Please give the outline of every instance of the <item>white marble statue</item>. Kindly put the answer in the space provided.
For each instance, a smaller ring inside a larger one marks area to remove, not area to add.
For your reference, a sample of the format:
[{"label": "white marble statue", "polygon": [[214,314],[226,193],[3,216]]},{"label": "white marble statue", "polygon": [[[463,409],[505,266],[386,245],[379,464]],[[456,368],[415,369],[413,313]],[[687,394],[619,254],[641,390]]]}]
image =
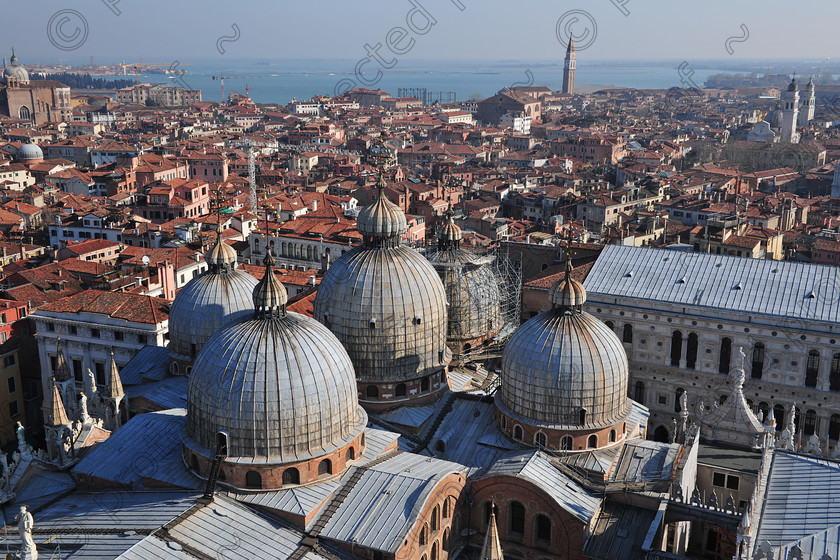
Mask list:
[{"label": "white marble statue", "polygon": [[80,416],[80,420],[84,426],[85,425],[89,424],[91,420],[88,410],[88,399],[85,393],[81,391],[79,398]]},{"label": "white marble statue", "polygon": [[38,556],[37,549],[32,536],[32,531],[34,524],[32,515],[27,511],[27,507],[24,505],[20,507],[20,512],[18,516],[18,524],[19,534],[21,541],[21,547],[20,556],[21,560],[37,560]]}]

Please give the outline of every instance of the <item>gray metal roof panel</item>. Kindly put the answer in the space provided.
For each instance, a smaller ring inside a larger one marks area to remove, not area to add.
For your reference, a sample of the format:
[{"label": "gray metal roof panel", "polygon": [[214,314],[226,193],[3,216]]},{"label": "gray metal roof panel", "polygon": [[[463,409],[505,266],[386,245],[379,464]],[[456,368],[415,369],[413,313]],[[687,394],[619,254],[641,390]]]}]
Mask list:
[{"label": "gray metal roof panel", "polygon": [[587,491],[552,465],[545,454],[536,450],[526,450],[507,455],[500,459],[486,472],[485,476],[508,475],[526,478],[549,495],[565,510],[580,520],[588,523],[597,510],[601,500]]},{"label": "gray metal roof panel", "polygon": [[787,261],[780,261],[613,245],[609,245],[601,252],[583,284],[590,296],[626,297],[630,298],[777,317],[840,323],[840,267]]},{"label": "gray metal roof panel", "polygon": [[142,479],[146,477],[179,487],[195,489],[201,486],[200,481],[188,471],[181,460],[182,433],[184,429],[186,411],[182,409],[172,409],[165,411],[141,414],[134,417],[106,440],[98,445],[75,466],[74,472],[129,486],[142,484]]},{"label": "gray metal roof panel", "polygon": [[120,377],[124,386],[134,385],[138,385],[150,380],[157,380],[162,379],[168,375],[169,367],[169,355],[166,347],[146,345],[142,348],[134,356],[120,371]]},{"label": "gray metal roof panel", "polygon": [[161,407],[161,409],[186,408],[187,404],[187,377],[181,376],[167,378],[159,382],[145,384],[137,386],[127,387],[126,392],[130,401],[141,396],[146,400]]},{"label": "gray metal roof panel", "polygon": [[797,540],[836,525],[840,524],[840,463],[808,456],[798,455],[777,451],[774,457],[767,484],[767,489],[763,509],[756,536],[756,542],[769,541],[774,547]]}]

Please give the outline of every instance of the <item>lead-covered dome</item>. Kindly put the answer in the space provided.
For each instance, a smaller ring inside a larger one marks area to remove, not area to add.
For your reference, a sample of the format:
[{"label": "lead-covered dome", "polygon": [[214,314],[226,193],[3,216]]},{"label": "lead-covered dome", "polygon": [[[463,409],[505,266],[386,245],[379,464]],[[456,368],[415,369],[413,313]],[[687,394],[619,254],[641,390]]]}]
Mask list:
[{"label": "lead-covered dome", "polygon": [[334,333],[345,347],[353,362],[363,403],[367,406],[378,406],[397,401],[421,398],[437,393],[446,386],[445,369],[451,356],[446,344],[447,309],[444,288],[434,268],[424,257],[414,250],[399,243],[404,230],[405,217],[400,209],[386,200],[381,183],[379,199],[364,209],[359,220],[359,229],[365,238],[362,245],[344,254],[328,269],[319,287],[314,304],[314,316]]},{"label": "lead-covered dome", "polygon": [[[343,346],[329,330],[315,320],[299,314],[285,311],[285,296],[276,295],[285,288],[276,280],[268,258],[266,274],[254,291],[254,300],[266,304],[252,313],[251,319],[227,325],[209,340],[195,362],[188,389],[187,449],[206,458],[216,446],[220,431],[226,435],[227,455],[226,464],[251,465],[262,477],[262,488],[280,486],[279,479],[272,478],[272,467],[299,463],[337,454],[328,470],[331,475],[339,469],[332,468],[356,456],[360,449],[347,453],[348,446],[358,446],[368,418],[358,404],[353,366]],[[305,482],[310,469],[301,468],[293,482]],[[313,475],[323,474],[316,466]]]},{"label": "lead-covered dome", "polygon": [[[513,420],[537,428],[593,433],[618,426],[618,431],[623,433],[631,404],[627,396],[629,370],[625,351],[617,335],[604,323],[579,308],[586,296],[583,286],[571,278],[569,267],[565,278],[556,283],[551,292],[553,307],[526,322],[512,335],[503,354],[501,382],[497,403],[501,411]],[[549,446],[560,448],[558,441]],[[614,433],[609,441],[616,441]]]},{"label": "lead-covered dome", "polygon": [[42,149],[35,143],[30,142],[20,146],[16,152],[16,159],[19,161],[38,161],[44,159],[44,155]]},{"label": "lead-covered dome", "polygon": [[224,326],[232,321],[238,321],[251,317],[253,311],[252,296],[257,280],[247,272],[236,270],[236,252],[222,240],[218,232],[216,242],[204,257],[209,267],[205,272],[194,278],[179,291],[171,306],[169,317],[169,340],[168,351],[176,373],[189,373],[187,369],[209,339]]},{"label": "lead-covered dome", "polygon": [[504,326],[504,320],[502,312],[502,281],[493,269],[491,258],[473,254],[460,248],[462,233],[460,227],[455,223],[451,210],[446,212],[446,221],[439,230],[437,247],[428,253],[427,257],[436,270],[444,285],[448,307],[448,328],[447,335],[449,348],[454,352],[467,354],[471,349],[498,334]]},{"label": "lead-covered dome", "polygon": [[25,67],[19,64],[18,59],[13,48],[9,66],[4,69],[4,76],[6,80],[8,84],[8,78],[13,78],[17,79],[19,83],[24,84],[29,83],[30,78],[28,72]]}]

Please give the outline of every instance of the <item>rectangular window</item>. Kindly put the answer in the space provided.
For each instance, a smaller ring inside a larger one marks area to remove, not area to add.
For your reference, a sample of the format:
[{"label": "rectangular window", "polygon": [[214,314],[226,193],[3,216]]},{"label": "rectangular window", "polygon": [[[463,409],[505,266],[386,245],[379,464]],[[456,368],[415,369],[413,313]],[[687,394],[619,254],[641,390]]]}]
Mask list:
[{"label": "rectangular window", "polygon": [[100,336],[100,330],[98,329],[92,328],[91,331],[91,336],[95,338],[99,338]]},{"label": "rectangular window", "polygon": [[713,475],[713,485],[719,487],[725,487],[725,483],[726,475],[723,473],[714,472]]},{"label": "rectangular window", "polygon": [[71,325],[69,329],[70,334],[76,335],[78,332],[78,330],[76,326],[75,325]]},{"label": "rectangular window", "polygon": [[8,391],[11,395],[12,394],[16,392],[16,379],[13,377],[9,377],[7,381],[8,385]]},{"label": "rectangular window", "polygon": [[124,339],[124,333],[120,331],[115,331],[114,334],[114,339],[118,341],[123,341]]},{"label": "rectangular window", "polygon": [[142,344],[146,344],[147,342],[147,335],[138,335],[138,342]]},{"label": "rectangular window", "polygon": [[82,361],[77,359],[73,359],[72,364],[73,372],[75,381],[80,383],[83,382],[83,376]]},{"label": "rectangular window", "polygon": [[45,327],[48,332],[52,332],[55,330],[55,326],[54,323],[50,322],[45,323]]},{"label": "rectangular window", "polygon": [[95,377],[97,385],[104,387],[106,383],[105,374],[105,364],[102,362],[95,362]]},{"label": "rectangular window", "polygon": [[13,417],[17,417],[19,414],[19,410],[18,401],[14,400],[9,403],[9,405],[10,415]]},{"label": "rectangular window", "polygon": [[16,359],[14,354],[7,356],[4,359],[4,367],[9,367],[15,364],[16,363]]}]

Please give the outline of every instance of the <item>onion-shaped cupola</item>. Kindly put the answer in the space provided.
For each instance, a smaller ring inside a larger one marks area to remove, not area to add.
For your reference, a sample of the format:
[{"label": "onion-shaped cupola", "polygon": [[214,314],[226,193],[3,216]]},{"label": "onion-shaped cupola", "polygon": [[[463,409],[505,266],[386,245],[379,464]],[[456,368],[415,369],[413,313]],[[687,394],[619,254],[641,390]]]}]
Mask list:
[{"label": "onion-shaped cupola", "polygon": [[207,269],[189,282],[177,293],[170,310],[169,319],[169,330],[170,342],[168,349],[172,372],[178,374],[189,374],[194,360],[209,338],[229,322],[249,318],[253,312],[251,297],[257,280],[248,273],[236,269],[237,257],[235,250],[222,240],[221,218],[217,227],[217,240],[205,256]]},{"label": "onion-shaped cupola", "polygon": [[380,172],[377,199],[362,210],[357,223],[364,240],[362,245],[345,253],[328,269],[319,287],[314,304],[314,316],[338,337],[351,357],[357,377],[360,402],[369,409],[383,409],[399,404],[418,404],[435,400],[447,387],[446,371],[451,355],[446,345],[447,308],[444,288],[433,266],[414,249],[401,244],[401,238],[407,230],[407,220],[401,209],[386,198],[384,180]]},{"label": "onion-shaped cupola", "polygon": [[632,407],[627,395],[629,369],[626,354],[619,338],[606,324],[581,309],[587,297],[583,285],[572,277],[572,267],[567,260],[566,275],[548,291],[553,307],[531,319],[518,328],[508,342],[503,355],[500,389],[496,397],[500,426],[508,436],[526,445],[534,445],[556,450],[576,451],[606,447],[623,440],[627,432],[627,418]]},{"label": "onion-shaped cupola", "polygon": [[358,403],[353,365],[342,345],[328,329],[313,319],[286,310],[287,292],[274,273],[272,256],[269,251],[264,259],[265,274],[253,291],[254,308],[250,319],[229,324],[210,339],[196,360],[188,387],[188,415],[184,454],[188,465],[201,476],[207,476],[216,448],[226,450],[220,481],[239,488],[274,489],[290,485],[310,483],[337,475],[362,453],[367,415]]}]

